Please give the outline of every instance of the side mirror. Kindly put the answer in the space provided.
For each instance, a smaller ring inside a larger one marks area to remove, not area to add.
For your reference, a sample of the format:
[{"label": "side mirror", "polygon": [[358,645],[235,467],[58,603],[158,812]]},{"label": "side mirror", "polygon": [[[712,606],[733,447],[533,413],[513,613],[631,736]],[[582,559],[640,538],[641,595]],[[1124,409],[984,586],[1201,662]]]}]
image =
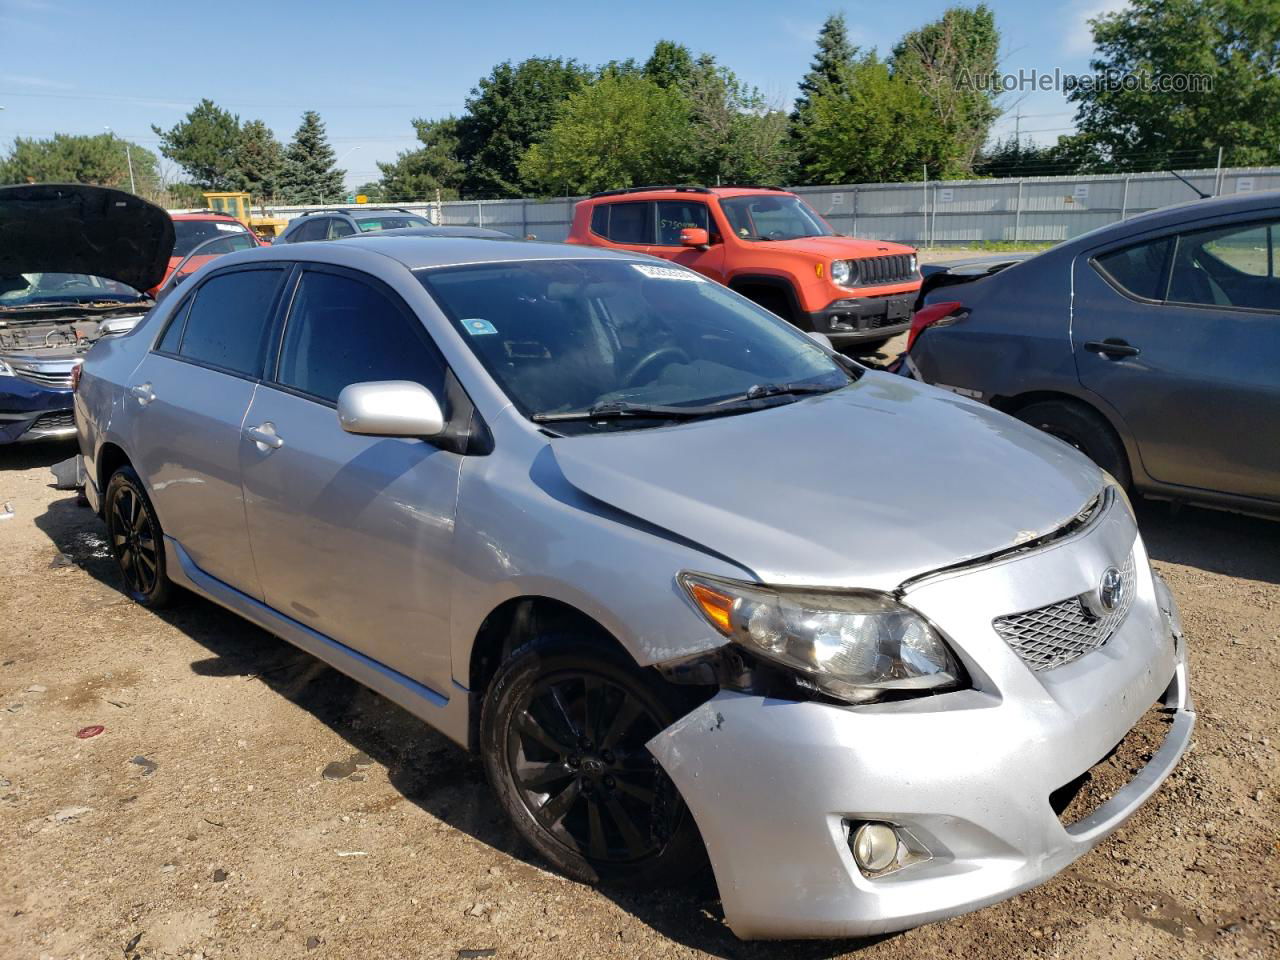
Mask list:
[{"label": "side mirror", "polygon": [[377,381],[348,385],[339,395],[337,409],[338,420],[343,430],[351,434],[374,436],[428,438],[439,436],[445,429],[444,416],[438,401],[430,391],[420,384],[408,381]]},{"label": "side mirror", "polygon": [[682,246],[689,247],[695,247],[701,249],[705,249],[709,247],[709,236],[707,230],[700,228],[692,227],[682,228],[680,235],[680,241]]},{"label": "side mirror", "polygon": [[808,331],[807,335],[819,344],[829,350],[834,350],[831,340],[826,334],[818,331]]}]

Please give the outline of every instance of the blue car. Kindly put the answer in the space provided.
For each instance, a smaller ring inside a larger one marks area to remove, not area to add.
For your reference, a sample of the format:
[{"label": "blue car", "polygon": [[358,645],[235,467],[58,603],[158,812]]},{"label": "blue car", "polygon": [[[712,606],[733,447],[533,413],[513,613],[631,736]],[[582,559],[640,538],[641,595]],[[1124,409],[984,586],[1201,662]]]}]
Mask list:
[{"label": "blue car", "polygon": [[154,304],[142,291],[155,286],[163,276],[173,244],[173,227],[167,214],[127,193],[58,185],[29,185],[0,189],[0,445],[21,441],[68,439],[76,435],[72,400],[74,379],[86,353],[102,337],[128,332]]}]

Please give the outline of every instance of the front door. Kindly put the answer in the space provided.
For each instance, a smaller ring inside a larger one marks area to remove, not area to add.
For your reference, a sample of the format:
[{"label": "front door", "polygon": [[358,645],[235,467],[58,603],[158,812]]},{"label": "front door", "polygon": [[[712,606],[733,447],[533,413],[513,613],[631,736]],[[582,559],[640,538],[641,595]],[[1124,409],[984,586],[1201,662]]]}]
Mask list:
[{"label": "front door", "polygon": [[1076,260],[1072,339],[1080,382],[1120,413],[1134,437],[1146,472],[1157,481],[1253,498],[1280,500],[1280,444],[1272,442],[1280,413],[1280,282],[1276,277],[1279,223],[1233,223],[1158,238]]},{"label": "front door", "polygon": [[260,376],[271,317],[286,271],[276,266],[218,273],[206,280],[177,310],[157,344],[136,369],[127,386],[125,402],[130,408],[131,449],[167,537],[175,539],[199,569],[257,599],[262,597],[250,550],[241,486],[240,465],[241,428]]},{"label": "front door", "polygon": [[246,432],[240,450],[250,535],[267,603],[281,613],[448,696],[450,686],[449,602],[455,501],[461,457],[418,439],[361,437],[342,431],[334,408],[340,391],[351,383],[384,380],[410,380],[424,384],[444,403],[444,365],[419,320],[393,292],[366,275],[337,268],[310,267],[303,272],[285,325],[277,367],[255,396],[245,421]]},{"label": "front door", "polygon": [[[710,216],[707,203],[694,200],[665,200],[656,202],[656,243],[651,253],[684,265],[718,282],[724,283],[725,246],[714,219]],[[689,226],[707,230],[710,242],[706,249],[685,246],[680,242],[681,231]]]}]

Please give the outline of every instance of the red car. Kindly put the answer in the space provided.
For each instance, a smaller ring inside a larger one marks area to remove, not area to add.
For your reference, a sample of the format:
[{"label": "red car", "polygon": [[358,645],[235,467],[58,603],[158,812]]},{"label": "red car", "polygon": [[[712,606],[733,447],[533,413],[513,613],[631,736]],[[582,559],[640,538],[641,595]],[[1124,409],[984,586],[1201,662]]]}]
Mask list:
[{"label": "red car", "polygon": [[231,242],[215,246],[216,253],[193,257],[183,272],[193,272],[209,260],[220,254],[265,245],[261,239],[238,220],[230,216],[210,211],[172,214],[175,236],[175,242],[164,278],[157,286],[147,292],[154,297],[184,258],[198,246],[216,237],[227,237]]}]

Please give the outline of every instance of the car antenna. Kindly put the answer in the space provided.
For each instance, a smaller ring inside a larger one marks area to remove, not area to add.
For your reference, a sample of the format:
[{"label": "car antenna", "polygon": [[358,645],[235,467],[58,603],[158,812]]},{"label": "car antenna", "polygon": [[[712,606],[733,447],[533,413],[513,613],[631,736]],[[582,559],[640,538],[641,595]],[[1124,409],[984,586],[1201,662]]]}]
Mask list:
[{"label": "car antenna", "polygon": [[1207,199],[1211,196],[1199,188],[1186,178],[1174,170],[1171,169],[1164,172],[1170,173],[1185,184],[1191,189],[1198,194],[1199,198],[1203,199]]}]

